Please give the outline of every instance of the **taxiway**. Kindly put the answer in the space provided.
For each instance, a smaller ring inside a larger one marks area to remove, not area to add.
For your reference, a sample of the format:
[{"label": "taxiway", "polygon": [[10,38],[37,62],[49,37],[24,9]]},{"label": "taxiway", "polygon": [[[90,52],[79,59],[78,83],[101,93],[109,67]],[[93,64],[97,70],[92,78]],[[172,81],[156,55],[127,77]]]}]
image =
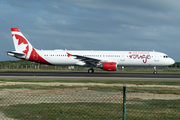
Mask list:
[{"label": "taxiway", "polygon": [[140,79],[154,80],[160,79],[158,80],[171,80],[180,81],[180,74],[160,73],[156,74],[148,73],[116,73],[108,72],[110,73],[102,72],[98,72],[91,74],[84,72],[30,72],[12,71],[1,71],[0,74],[0,78],[35,78],[33,77],[40,78],[74,78],[76,79],[81,78],[86,78],[92,79],[96,78],[103,79],[137,79],[142,80]]}]

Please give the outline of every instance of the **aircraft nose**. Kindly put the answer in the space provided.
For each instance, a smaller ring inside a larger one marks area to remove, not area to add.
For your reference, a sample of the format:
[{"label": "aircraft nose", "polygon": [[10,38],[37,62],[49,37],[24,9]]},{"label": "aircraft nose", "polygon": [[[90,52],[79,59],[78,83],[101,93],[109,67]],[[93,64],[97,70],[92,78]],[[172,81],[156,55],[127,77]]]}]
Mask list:
[{"label": "aircraft nose", "polygon": [[172,59],[170,59],[169,63],[172,64],[174,64],[176,62]]}]

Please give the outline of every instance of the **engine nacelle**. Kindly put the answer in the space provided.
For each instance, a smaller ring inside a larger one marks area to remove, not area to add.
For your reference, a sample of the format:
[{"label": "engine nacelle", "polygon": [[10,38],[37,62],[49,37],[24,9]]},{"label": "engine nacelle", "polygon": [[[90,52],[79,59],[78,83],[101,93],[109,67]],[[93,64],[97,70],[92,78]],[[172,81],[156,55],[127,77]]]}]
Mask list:
[{"label": "engine nacelle", "polygon": [[117,67],[117,66],[116,62],[106,62],[98,64],[97,63],[97,68],[100,68],[104,70],[111,71],[116,71]]}]

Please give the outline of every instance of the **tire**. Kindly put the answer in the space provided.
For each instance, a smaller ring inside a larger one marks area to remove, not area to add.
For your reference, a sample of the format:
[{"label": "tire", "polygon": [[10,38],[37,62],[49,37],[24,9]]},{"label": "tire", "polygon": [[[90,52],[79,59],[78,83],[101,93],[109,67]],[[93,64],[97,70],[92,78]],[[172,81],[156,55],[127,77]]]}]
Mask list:
[{"label": "tire", "polygon": [[157,74],[156,70],[155,72],[154,70],[153,74]]},{"label": "tire", "polygon": [[94,71],[94,69],[88,69],[88,73],[93,73]]}]

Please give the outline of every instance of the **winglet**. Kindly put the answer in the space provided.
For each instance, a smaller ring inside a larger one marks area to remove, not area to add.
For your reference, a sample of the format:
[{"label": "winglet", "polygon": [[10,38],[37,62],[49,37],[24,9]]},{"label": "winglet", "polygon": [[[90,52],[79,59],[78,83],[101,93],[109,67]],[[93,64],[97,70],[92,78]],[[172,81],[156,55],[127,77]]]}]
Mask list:
[{"label": "winglet", "polygon": [[67,52],[68,57],[72,56],[71,55],[71,54]]}]

